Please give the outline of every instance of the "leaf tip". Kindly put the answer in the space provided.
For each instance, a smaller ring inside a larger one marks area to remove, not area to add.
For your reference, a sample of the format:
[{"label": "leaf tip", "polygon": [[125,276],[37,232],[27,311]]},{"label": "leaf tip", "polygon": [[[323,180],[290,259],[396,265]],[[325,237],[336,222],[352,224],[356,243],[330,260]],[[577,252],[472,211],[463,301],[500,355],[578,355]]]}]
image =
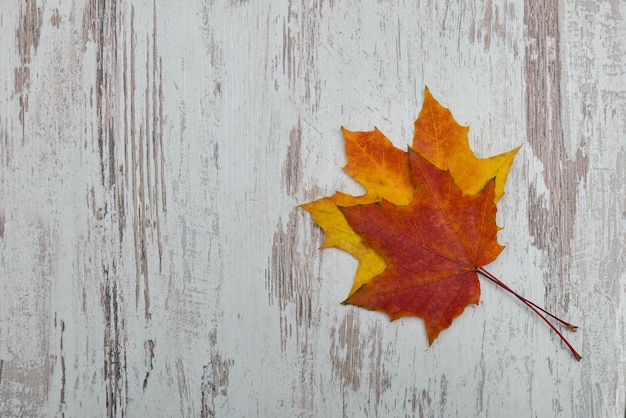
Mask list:
[{"label": "leaf tip", "polygon": [[431,98],[433,97],[428,86],[426,85],[425,84],[424,91],[424,99]]}]

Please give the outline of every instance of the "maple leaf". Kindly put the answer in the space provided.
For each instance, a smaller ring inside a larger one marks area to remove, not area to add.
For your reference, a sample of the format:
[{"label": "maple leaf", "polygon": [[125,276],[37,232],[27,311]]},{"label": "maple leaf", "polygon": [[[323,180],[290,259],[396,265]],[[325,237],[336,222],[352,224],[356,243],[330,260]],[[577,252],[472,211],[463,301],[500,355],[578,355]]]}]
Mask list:
[{"label": "maple leaf", "polygon": [[[344,171],[364,186],[366,193],[362,196],[352,196],[340,193],[301,205],[310,213],[315,221],[327,234],[321,248],[336,247],[353,255],[359,262],[350,295],[383,271],[387,266],[385,260],[369,247],[363,245],[360,237],[350,227],[337,206],[350,206],[369,203],[383,199],[400,205],[410,203],[413,191],[410,178],[407,153],[394,147],[386,136],[376,128],[372,131],[360,132],[350,131],[342,127],[347,159]],[[475,193],[483,187],[489,179],[496,177],[495,202],[503,195],[505,181],[518,148],[488,159],[478,159],[470,149],[467,136],[468,128],[460,126],[454,119],[449,110],[440,105],[425,87],[425,97],[422,111],[415,122],[414,149],[442,169],[450,168],[451,172],[459,177],[454,179],[465,193]]]},{"label": "maple leaf", "polygon": [[418,316],[424,319],[430,345],[469,304],[477,304],[480,296],[479,274],[511,293],[543,319],[560,337],[579,361],[580,356],[543,313],[575,332],[576,328],[518,294],[482,267],[494,260],[503,249],[497,242],[496,203],[504,193],[504,185],[518,148],[490,158],[480,159],[470,150],[467,135],[469,128],[458,125],[449,110],[440,105],[426,88],[423,108],[415,122],[415,131],[412,148],[407,152],[397,149],[378,129],[368,132],[352,132],[343,128],[347,160],[344,170],[365,187],[365,195],[353,196],[338,192],[331,196],[301,205],[327,234],[322,247],[337,247],[353,255],[359,262],[350,294],[344,303],[386,312],[392,320],[405,316]]},{"label": "maple leaf", "polygon": [[390,265],[384,272],[360,288],[347,299],[345,303],[385,312],[394,320],[403,316],[417,316],[424,319],[428,338],[431,344],[443,329],[449,327],[453,319],[461,314],[468,304],[478,304],[480,288],[476,269],[494,260],[504,248],[497,243],[496,208],[494,201],[495,181],[491,181],[476,195],[465,195],[456,184],[448,171],[442,171],[411,150],[409,156],[416,193],[411,205],[399,206],[385,200],[379,203],[339,208],[355,232],[361,236],[365,244],[384,256]]}]

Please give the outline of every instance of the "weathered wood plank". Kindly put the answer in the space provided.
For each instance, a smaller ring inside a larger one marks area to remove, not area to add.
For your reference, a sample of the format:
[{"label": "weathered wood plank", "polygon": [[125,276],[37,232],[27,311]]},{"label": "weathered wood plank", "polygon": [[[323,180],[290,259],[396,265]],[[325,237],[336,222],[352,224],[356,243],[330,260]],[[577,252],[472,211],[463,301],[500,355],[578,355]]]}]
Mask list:
[{"label": "weathered wood plank", "polygon": [[[623,416],[626,393],[626,250],[626,148],[626,70],[623,64],[626,10],[620,2],[484,1],[471,3],[242,1],[170,2],[116,0],[73,2],[26,0],[1,7],[0,100],[0,416]],[[318,250],[322,234],[298,204],[341,190],[359,194],[359,187],[340,171],[345,161],[339,126],[362,131],[378,126],[401,148],[409,143],[425,83],[462,123],[471,125],[470,140],[479,155],[495,154],[523,144],[499,207],[500,240],[508,249],[489,268],[522,294],[579,323],[581,331],[570,338],[584,358],[577,364],[544,324],[502,291],[484,282],[480,307],[470,307],[429,349],[421,320],[405,319],[390,323],[385,315],[340,305],[348,292],[356,264],[350,256],[334,250]]]}]

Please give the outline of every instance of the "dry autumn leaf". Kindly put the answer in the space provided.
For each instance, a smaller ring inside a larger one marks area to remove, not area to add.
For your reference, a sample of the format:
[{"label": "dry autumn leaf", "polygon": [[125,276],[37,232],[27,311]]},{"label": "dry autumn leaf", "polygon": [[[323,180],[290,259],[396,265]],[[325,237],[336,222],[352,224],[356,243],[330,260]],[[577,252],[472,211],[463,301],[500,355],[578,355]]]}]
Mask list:
[{"label": "dry autumn leaf", "polygon": [[[310,213],[317,224],[325,231],[327,236],[321,248],[336,247],[353,255],[359,262],[350,295],[384,271],[388,263],[369,247],[363,245],[361,239],[350,227],[337,206],[350,206],[369,203],[383,199],[399,205],[408,204],[412,199],[412,187],[406,151],[398,149],[377,129],[366,132],[353,132],[343,128],[347,163],[343,170],[365,187],[366,194],[362,196],[353,196],[340,193],[301,205]],[[470,150],[467,136],[468,128],[460,126],[454,119],[449,111],[438,103],[426,87],[423,107],[415,124],[415,132],[412,148],[427,158],[434,158],[433,164],[442,169],[453,166],[452,175],[458,174],[459,180],[455,179],[465,193],[474,193],[484,186],[489,179],[496,177],[495,202],[503,195],[505,181],[518,148],[491,158],[480,159]],[[461,160],[463,164],[454,163]]]},{"label": "dry autumn leaf", "polygon": [[386,312],[392,320],[405,316],[417,316],[424,319],[430,344],[469,304],[477,304],[480,296],[479,273],[514,295],[542,318],[558,334],[579,361],[581,357],[543,314],[547,315],[573,330],[578,328],[561,320],[518,294],[482,267],[494,260],[504,248],[497,243],[496,202],[504,193],[504,184],[518,148],[500,155],[484,159],[478,159],[469,147],[467,135],[468,129],[457,124],[449,110],[440,105],[426,88],[423,108],[416,122],[412,149],[407,152],[396,149],[378,129],[370,132],[353,132],[343,129],[347,160],[344,170],[365,187],[366,194],[356,197],[341,193],[302,205],[327,235],[322,247],[336,247],[346,251],[360,261],[349,296],[344,303]]},{"label": "dry autumn leaf", "polygon": [[468,304],[478,304],[480,293],[477,269],[493,261],[504,248],[497,243],[496,208],[494,201],[495,181],[491,182],[476,195],[466,195],[456,186],[449,172],[440,170],[413,151],[409,155],[416,194],[412,204],[399,206],[384,200],[378,203],[339,208],[355,231],[361,236],[365,244],[384,256],[389,263],[389,268],[356,291],[344,302],[387,313],[392,320],[405,316],[418,316],[425,320],[427,335],[431,344],[443,329],[449,327],[453,319],[461,314]]}]

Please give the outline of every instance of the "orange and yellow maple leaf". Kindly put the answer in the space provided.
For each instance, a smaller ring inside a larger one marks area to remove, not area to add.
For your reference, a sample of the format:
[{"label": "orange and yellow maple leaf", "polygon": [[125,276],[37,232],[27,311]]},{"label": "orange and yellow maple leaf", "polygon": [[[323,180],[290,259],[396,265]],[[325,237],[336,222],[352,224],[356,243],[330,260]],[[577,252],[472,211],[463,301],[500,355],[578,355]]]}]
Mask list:
[{"label": "orange and yellow maple leaf", "polygon": [[[375,202],[384,199],[398,205],[407,205],[413,200],[413,190],[407,152],[396,148],[381,131],[353,132],[342,127],[347,160],[344,171],[364,186],[366,193],[362,196],[352,196],[338,192],[334,195],[301,205],[311,214],[315,222],[325,231],[326,235],[322,248],[335,247],[352,254],[359,262],[350,293],[352,294],[387,268],[387,262],[377,253],[362,243],[361,237],[353,230],[337,207],[344,207]],[[478,159],[470,149],[467,136],[468,128],[460,126],[454,119],[449,111],[438,103],[426,88],[423,108],[415,124],[415,132],[412,148],[441,169],[450,169],[453,177],[465,193],[475,193],[483,187],[489,179],[496,177],[495,202],[502,196],[505,182],[517,149],[488,159]]]},{"label": "orange and yellow maple leaf", "polygon": [[504,248],[497,242],[496,203],[504,193],[505,182],[518,148],[490,158],[479,159],[470,148],[467,135],[469,128],[461,126],[455,121],[450,111],[437,102],[426,87],[423,107],[416,121],[413,142],[408,151],[398,150],[378,129],[368,132],[353,132],[343,128],[347,161],[344,170],[366,188],[363,196],[352,196],[340,192],[302,205],[326,234],[322,247],[338,247],[360,260],[352,287],[344,303],[387,313],[392,320],[405,316],[416,316],[424,318],[429,344],[470,304],[477,304],[480,296],[479,273],[514,295],[547,322],[566,344],[576,359],[582,358],[542,312],[575,332],[577,327],[561,320],[515,292],[482,267],[494,260]]}]

